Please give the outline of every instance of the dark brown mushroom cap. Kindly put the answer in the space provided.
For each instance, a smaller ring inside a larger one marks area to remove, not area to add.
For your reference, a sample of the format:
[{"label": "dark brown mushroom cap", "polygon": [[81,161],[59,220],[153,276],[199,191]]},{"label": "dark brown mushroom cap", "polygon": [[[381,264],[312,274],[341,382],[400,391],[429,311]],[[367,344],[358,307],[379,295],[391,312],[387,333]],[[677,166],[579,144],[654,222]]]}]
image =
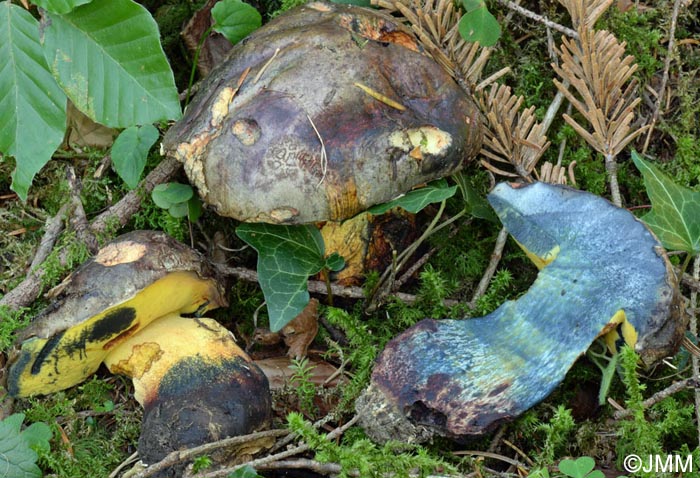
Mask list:
[{"label": "dark brown mushroom cap", "polygon": [[[186,112],[185,117],[169,130],[163,142],[164,151],[184,163],[186,173],[205,201],[214,206],[219,214],[245,221],[293,223],[346,219],[373,205],[392,199],[419,184],[453,173],[480,151],[481,131],[476,108],[470,98],[442,68],[424,52],[410,31],[393,18],[364,8],[314,2],[276,18],[234,47],[228,60],[212,73]],[[377,92],[399,104],[402,110],[370,93]]]},{"label": "dark brown mushroom cap", "polygon": [[106,355],[124,339],[136,333],[152,321],[170,312],[191,313],[201,309],[215,308],[226,304],[221,288],[204,259],[200,254],[161,232],[149,231],[136,231],[121,236],[105,246],[95,256],[80,267],[60,285],[57,300],[36,317],[31,325],[17,334],[17,343],[21,350],[12,353],[8,383],[9,394],[16,396],[51,393],[79,383],[95,372]]}]

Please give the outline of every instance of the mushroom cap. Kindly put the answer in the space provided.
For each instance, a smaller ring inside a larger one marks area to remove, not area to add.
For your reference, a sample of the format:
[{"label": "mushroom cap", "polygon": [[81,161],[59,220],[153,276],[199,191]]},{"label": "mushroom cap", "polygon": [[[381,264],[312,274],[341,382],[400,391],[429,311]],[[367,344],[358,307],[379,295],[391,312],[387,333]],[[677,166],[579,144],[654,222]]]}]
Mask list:
[{"label": "mushroom cap", "polygon": [[138,448],[140,457],[144,463],[153,464],[172,451],[196,446],[228,437],[248,434],[268,426],[271,416],[271,400],[268,381],[265,375],[237,345],[231,332],[214,320],[206,318],[195,319],[182,317],[177,314],[168,314],[152,322],[138,334],[128,338],[106,357],[105,363],[111,372],[128,376],[133,379],[136,400],[145,408]]},{"label": "mushroom cap", "polygon": [[226,304],[221,288],[204,259],[200,254],[161,232],[149,231],[135,231],[116,238],[80,267],[61,284],[56,301],[39,314],[31,325],[17,334],[17,343],[21,348],[11,354],[8,387],[10,395],[19,397],[50,393],[67,388],[81,382],[96,371],[105,356],[125,338],[136,333],[152,321],[170,312],[192,313],[200,309],[215,308]]},{"label": "mushroom cap", "polygon": [[677,350],[686,326],[680,308],[675,278],[662,247],[645,225],[628,212],[595,195],[561,186],[540,183],[518,186],[503,183],[497,186],[488,198],[504,225],[532,259],[543,267],[532,287],[516,301],[508,301],[486,317],[461,320],[423,320],[392,340],[379,357],[373,373],[371,385],[358,403],[359,416],[367,417],[363,425],[369,434],[382,441],[389,439],[426,440],[435,433],[451,436],[479,435],[490,430],[500,422],[514,418],[546,397],[562,380],[575,361],[601,333],[619,327],[627,342],[649,363]]},{"label": "mushroom cap", "polygon": [[[371,206],[392,199],[425,182],[453,173],[480,151],[481,129],[477,109],[469,96],[421,47],[411,32],[396,19],[369,9],[320,2],[308,4],[278,17],[235,46],[226,62],[212,73],[186,111],[185,116],[168,131],[163,142],[163,151],[184,163],[184,169],[206,203],[213,205],[219,214],[245,221],[296,224],[349,218]],[[377,92],[399,104],[402,110],[375,96]]]}]

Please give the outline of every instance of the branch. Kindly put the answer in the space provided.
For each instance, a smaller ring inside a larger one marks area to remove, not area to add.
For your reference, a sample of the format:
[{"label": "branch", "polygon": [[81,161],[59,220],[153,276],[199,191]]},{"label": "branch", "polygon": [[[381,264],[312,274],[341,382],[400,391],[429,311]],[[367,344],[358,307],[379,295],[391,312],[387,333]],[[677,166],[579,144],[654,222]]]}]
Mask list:
[{"label": "branch", "polygon": [[524,8],[508,0],[496,0],[501,4],[514,11],[526,17],[541,23],[550,28],[570,37],[578,40],[579,36],[577,32],[569,28],[549,20],[545,17]]},{"label": "branch", "polygon": [[212,452],[219,449],[233,447],[266,438],[276,438],[289,434],[289,430],[283,429],[267,430],[246,435],[233,437],[225,439],[184,450],[177,450],[170,453],[160,461],[147,467],[144,471],[136,474],[133,478],[145,478],[150,477],[161,471],[200,455]]},{"label": "branch", "polygon": [[132,190],[116,203],[95,218],[92,222],[90,226],[91,231],[97,234],[105,232],[109,224],[116,222],[121,226],[125,225],[136,212],[140,209],[143,198],[151,192],[156,185],[163,183],[171,179],[180,168],[182,164],[172,158],[166,158],[141,181],[136,189]]},{"label": "branch", "polygon": [[[698,388],[700,384],[695,378],[689,378],[676,382],[665,389],[658,392],[642,402],[643,408],[648,408],[676,393],[688,388]],[[618,420],[632,415],[635,411],[628,409],[616,411],[613,415],[614,418]]]}]

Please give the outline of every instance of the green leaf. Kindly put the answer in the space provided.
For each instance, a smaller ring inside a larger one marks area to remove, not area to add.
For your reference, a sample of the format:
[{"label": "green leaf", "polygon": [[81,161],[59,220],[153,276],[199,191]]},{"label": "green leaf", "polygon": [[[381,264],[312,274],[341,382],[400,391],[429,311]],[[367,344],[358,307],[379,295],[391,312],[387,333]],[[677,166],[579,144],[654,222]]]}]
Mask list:
[{"label": "green leaf", "polygon": [[151,195],[154,202],[159,208],[167,209],[176,204],[185,203],[193,197],[194,193],[192,187],[188,185],[174,182],[170,183],[160,184],[154,187]]},{"label": "green leaf", "polygon": [[343,257],[337,252],[333,252],[332,254],[328,256],[325,260],[325,267],[330,270],[335,272],[339,271],[345,267],[345,261]]},{"label": "green leaf", "polygon": [[694,255],[700,254],[700,192],[696,192],[676,184],[649,162],[644,160],[633,150],[632,158],[637,167],[641,171],[652,206],[652,211],[641,218],[653,231],[666,249],[684,251]]},{"label": "green leaf", "polygon": [[319,272],[324,266],[324,243],[320,233],[316,227],[309,225],[292,226],[257,223],[253,224],[245,223],[236,228],[236,234],[258,252],[257,270],[259,282],[266,300],[270,321],[270,329],[275,332],[280,330],[300,313],[308,303],[310,298],[307,288],[308,277]]},{"label": "green leaf", "polygon": [[29,188],[36,173],[50,160],[52,155],[63,139],[66,121],[66,97],[50,73],[39,40],[39,24],[25,9],[6,1],[0,4],[0,154],[15,157],[16,167],[12,174],[12,188],[22,200],[26,200]]},{"label": "green leaf", "polygon": [[187,216],[189,211],[188,202],[182,202],[180,203],[176,203],[172,205],[168,209],[168,211],[171,216],[175,218],[182,218]]},{"label": "green leaf", "polygon": [[119,176],[123,179],[130,189],[136,188],[143,172],[150,149],[157,140],[159,136],[158,130],[152,124],[148,124],[141,127],[133,126],[126,129],[117,137],[111,149],[111,156],[115,169]]},{"label": "green leaf", "polygon": [[468,211],[471,215],[477,218],[484,219],[497,224],[499,221],[495,213],[487,201],[485,197],[481,196],[470,183],[466,175],[462,172],[458,172],[452,176],[462,193],[462,196]]},{"label": "green leaf", "polygon": [[91,2],[93,0],[32,0],[32,3],[50,12],[57,14],[65,14],[70,12],[77,7]]},{"label": "green leaf", "polygon": [[426,187],[408,192],[408,193],[398,198],[383,204],[376,205],[368,209],[371,214],[377,215],[382,214],[395,207],[401,207],[409,212],[414,213],[418,212],[431,203],[440,202],[453,196],[457,190],[457,186],[448,186],[447,181],[442,179],[429,183]]},{"label": "green leaf", "polygon": [[202,203],[199,197],[195,195],[187,202],[188,208],[188,217],[191,222],[196,222],[202,214]]},{"label": "green leaf", "polygon": [[24,418],[24,414],[13,414],[0,422],[0,468],[5,476],[15,478],[42,478],[42,472],[36,464],[38,457],[36,450],[49,450],[49,441],[51,437],[50,428],[44,423],[36,423],[20,432],[22,422]]},{"label": "green leaf", "polygon": [[215,21],[214,30],[224,35],[233,44],[237,43],[262,25],[262,19],[260,13],[252,6],[240,0],[222,0],[212,8],[211,13]]},{"label": "green leaf", "polygon": [[484,1],[482,0],[462,0],[462,4],[466,12],[470,12],[475,10],[479,8],[484,8],[485,6]]},{"label": "green leaf", "polygon": [[462,17],[459,24],[459,32],[463,39],[468,42],[479,42],[481,46],[494,46],[500,37],[501,33],[501,28],[496,19],[488,10],[484,5],[480,7],[466,12]]},{"label": "green leaf", "polygon": [[178,119],[181,115],[180,106],[172,72],[161,46],[157,24],[146,9],[131,0],[95,0],[64,15],[47,12],[42,21],[42,41],[47,62],[62,88],[78,109],[97,122],[112,127],[128,127],[139,124],[147,124],[168,119]]},{"label": "green leaf", "polygon": [[584,456],[575,460],[567,459],[562,460],[559,464],[559,470],[568,477],[575,478],[604,478],[604,474],[599,470],[592,470],[595,466],[595,462],[593,458]]},{"label": "green leaf", "polygon": [[260,478],[256,471],[251,465],[246,465],[242,467],[227,475],[227,478]]}]

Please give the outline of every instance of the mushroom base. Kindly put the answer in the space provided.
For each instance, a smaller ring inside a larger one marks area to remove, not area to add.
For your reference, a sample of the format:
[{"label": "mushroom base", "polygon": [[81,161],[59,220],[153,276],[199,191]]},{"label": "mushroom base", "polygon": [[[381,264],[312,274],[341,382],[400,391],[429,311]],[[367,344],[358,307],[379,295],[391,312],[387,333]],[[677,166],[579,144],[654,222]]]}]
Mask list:
[{"label": "mushroom base", "polygon": [[[158,391],[158,397],[145,405],[141,434],[138,445],[139,454],[143,463],[152,464],[159,461],[172,451],[189,448],[229,437],[247,434],[261,429],[269,424],[271,407],[268,380],[257,366],[238,356],[216,365],[198,358],[186,358],[179,362],[164,376]],[[172,469],[169,473],[161,476],[177,476],[177,470]],[[226,370],[226,374],[222,376],[222,370]]]}]

